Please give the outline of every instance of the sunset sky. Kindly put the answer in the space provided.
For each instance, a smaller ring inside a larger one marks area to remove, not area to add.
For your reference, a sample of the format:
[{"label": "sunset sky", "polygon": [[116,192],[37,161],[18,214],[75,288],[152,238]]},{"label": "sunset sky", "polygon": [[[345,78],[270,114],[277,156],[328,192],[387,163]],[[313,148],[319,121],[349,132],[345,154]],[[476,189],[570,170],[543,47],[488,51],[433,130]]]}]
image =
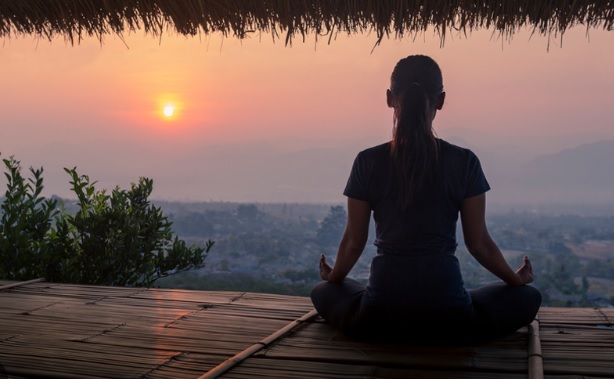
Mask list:
[{"label": "sunset sky", "polygon": [[[48,195],[69,196],[68,177],[61,168],[77,166],[79,172],[99,181],[101,188],[126,187],[143,175],[154,179],[154,198],[176,200],[281,201],[339,201],[353,156],[362,149],[388,140],[391,129],[391,114],[384,101],[390,73],[397,60],[409,54],[428,54],[437,60],[443,71],[447,102],[434,123],[439,137],[461,139],[473,148],[511,150],[526,156],[555,152],[584,143],[614,139],[614,33],[578,28],[567,31],[562,41],[522,32],[505,42],[489,31],[473,32],[468,38],[448,34],[442,49],[438,37],[429,32],[413,40],[385,40],[374,49],[375,35],[340,35],[329,44],[325,39],[296,40],[289,47],[265,34],[241,41],[216,35],[189,38],[165,34],[161,39],[138,32],[124,37],[106,36],[102,44],[94,37],[72,46],[60,38],[50,41],[29,36],[0,39],[0,115],[0,152],[4,158],[14,155],[25,166],[44,167]],[[263,154],[272,159],[306,151],[338,152],[330,155],[340,169],[323,179],[316,173],[328,164],[287,167],[289,171],[302,171],[314,181],[304,185],[310,192],[298,191],[258,165]],[[318,192],[320,180],[329,189]]]}]

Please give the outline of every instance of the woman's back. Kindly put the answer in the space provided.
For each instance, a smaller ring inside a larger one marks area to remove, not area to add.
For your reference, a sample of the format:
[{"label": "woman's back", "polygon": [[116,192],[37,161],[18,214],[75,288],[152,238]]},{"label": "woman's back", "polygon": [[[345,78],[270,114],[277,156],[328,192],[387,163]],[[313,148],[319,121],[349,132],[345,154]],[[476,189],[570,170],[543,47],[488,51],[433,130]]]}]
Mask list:
[{"label": "woman's back", "polygon": [[344,195],[369,202],[373,210],[373,215],[376,225],[376,244],[379,254],[372,260],[370,280],[364,301],[371,305],[414,305],[439,307],[454,307],[468,305],[470,299],[463,287],[458,261],[454,255],[456,247],[456,224],[462,199],[484,192],[489,188],[477,158],[471,151],[439,140],[437,164],[432,180],[417,194],[408,208],[404,209],[399,206],[399,189],[390,155],[390,142],[363,151],[357,156]]},{"label": "woman's back", "polygon": [[390,156],[390,142],[363,151],[357,156],[344,193],[348,197],[369,202],[373,211],[373,217],[376,224],[376,239],[375,244],[382,253],[409,254],[413,251],[448,251],[456,249],[456,225],[461,204],[465,198],[486,192],[489,188],[478,159],[471,151],[451,144],[439,139],[439,150],[437,163],[432,182],[421,190],[407,209],[401,208],[398,203],[399,190]]}]

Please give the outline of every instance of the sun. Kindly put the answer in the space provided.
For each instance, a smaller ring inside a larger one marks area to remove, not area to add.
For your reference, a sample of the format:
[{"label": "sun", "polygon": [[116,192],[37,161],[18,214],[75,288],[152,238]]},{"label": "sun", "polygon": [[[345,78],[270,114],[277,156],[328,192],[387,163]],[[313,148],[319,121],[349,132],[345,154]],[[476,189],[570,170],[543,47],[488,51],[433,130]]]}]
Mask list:
[{"label": "sun", "polygon": [[165,122],[165,124],[170,123],[174,123],[181,120],[184,115],[184,104],[179,94],[173,93],[162,93],[154,100],[156,104],[155,107],[155,114],[157,118]]},{"label": "sun", "polygon": [[163,109],[163,115],[167,118],[171,118],[175,113],[176,108],[174,105],[168,104],[170,105],[165,105]]}]

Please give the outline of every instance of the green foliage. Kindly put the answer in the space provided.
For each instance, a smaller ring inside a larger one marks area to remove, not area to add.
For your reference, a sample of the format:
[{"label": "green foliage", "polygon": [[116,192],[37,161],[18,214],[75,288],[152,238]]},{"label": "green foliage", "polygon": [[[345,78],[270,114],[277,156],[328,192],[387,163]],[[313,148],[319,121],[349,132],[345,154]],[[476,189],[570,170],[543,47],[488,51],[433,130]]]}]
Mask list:
[{"label": "green foliage", "polygon": [[153,189],[152,179],[142,178],[128,190],[114,189],[110,195],[95,188],[95,182],[91,182],[88,176],[78,174],[76,169],[64,169],[71,177],[72,189],[77,197],[78,210],[73,215],[58,209],[56,200],[47,200],[40,196],[43,187],[42,170],[30,170],[34,178],[26,182],[21,175],[19,163],[12,158],[4,161],[7,168],[8,187],[2,207],[3,214],[0,235],[0,278],[23,280],[35,277],[44,277],[50,281],[86,284],[131,286],[151,286],[157,279],[182,271],[203,267],[205,258],[214,243],[208,239],[204,248],[192,246],[188,247],[184,241],[173,235],[170,222],[160,209],[152,205],[148,199]]},{"label": "green foliage", "polygon": [[2,214],[0,222],[0,277],[18,280],[29,279],[38,275],[53,258],[53,252],[50,248],[50,233],[52,229],[52,219],[59,213],[56,209],[57,201],[46,199],[40,196],[43,188],[42,168],[37,170],[30,167],[32,178],[26,180],[21,174],[20,162],[12,158],[3,160],[6,169],[7,189],[1,206]]}]

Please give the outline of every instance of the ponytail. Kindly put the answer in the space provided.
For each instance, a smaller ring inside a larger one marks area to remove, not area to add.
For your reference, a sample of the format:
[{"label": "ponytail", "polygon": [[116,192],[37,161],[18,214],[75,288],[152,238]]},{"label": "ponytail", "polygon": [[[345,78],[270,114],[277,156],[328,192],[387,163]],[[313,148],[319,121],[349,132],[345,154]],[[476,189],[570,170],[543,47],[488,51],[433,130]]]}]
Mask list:
[{"label": "ponytail", "polygon": [[438,152],[438,143],[432,129],[432,125],[428,115],[430,111],[430,103],[428,95],[419,83],[414,82],[409,85],[405,91],[398,95],[400,104],[395,107],[396,119],[391,146],[391,155],[398,184],[399,192],[399,206],[403,209],[407,209],[415,200],[418,194],[432,180],[434,166],[437,160]]}]

